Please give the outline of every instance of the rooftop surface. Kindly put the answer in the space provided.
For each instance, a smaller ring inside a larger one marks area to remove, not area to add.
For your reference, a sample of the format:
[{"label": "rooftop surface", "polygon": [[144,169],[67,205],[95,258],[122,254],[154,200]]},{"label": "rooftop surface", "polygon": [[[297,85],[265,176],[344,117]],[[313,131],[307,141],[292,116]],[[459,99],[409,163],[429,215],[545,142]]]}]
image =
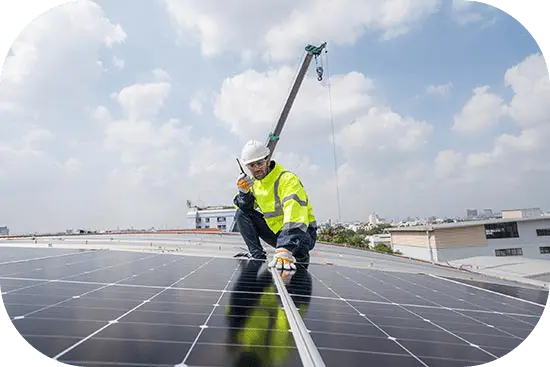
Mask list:
[{"label": "rooftop surface", "polygon": [[299,366],[305,364],[305,354],[314,350],[326,366],[390,365],[395,366],[463,366],[480,365],[505,355],[525,340],[538,322],[549,294],[541,288],[393,256],[321,244],[313,250],[310,267],[297,271],[286,284],[262,262],[237,260],[231,256],[245,247],[240,236],[224,234],[136,234],[7,239],[0,240],[0,285],[4,304],[13,325],[30,344],[49,357],[77,366],[215,366],[244,364]]}]

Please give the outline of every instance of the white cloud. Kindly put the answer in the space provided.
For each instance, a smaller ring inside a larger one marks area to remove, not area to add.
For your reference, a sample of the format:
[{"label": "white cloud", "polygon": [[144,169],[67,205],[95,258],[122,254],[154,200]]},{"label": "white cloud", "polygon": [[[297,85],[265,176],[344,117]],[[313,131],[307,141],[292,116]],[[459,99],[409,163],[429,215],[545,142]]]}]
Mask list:
[{"label": "white cloud", "polygon": [[161,68],[156,68],[152,71],[152,75],[155,80],[159,82],[169,82],[171,81],[171,77],[167,71]]},{"label": "white cloud", "polygon": [[278,162],[284,162],[284,166],[292,167],[291,171],[302,177],[302,173],[309,173],[310,175],[320,173],[320,167],[312,161],[310,157],[301,155],[297,153],[291,152],[286,152],[276,151],[273,156],[273,159]]},{"label": "white cloud", "polygon": [[[382,2],[378,0],[342,0],[338,2],[330,0],[305,0],[291,1],[287,0],[270,3],[260,3],[250,0],[240,0],[229,2],[221,2],[210,0],[183,1],[179,0],[164,0],[166,9],[178,31],[182,42],[199,42],[203,56],[220,55],[227,52],[235,52],[247,58],[259,51],[265,56],[277,60],[294,59],[297,54],[305,45],[303,40],[322,40],[341,45],[355,43],[360,36],[368,30],[381,31],[383,38],[389,38],[406,33],[415,25],[439,9],[439,0],[391,0]],[[241,21],[244,14],[255,14],[246,18],[246,22]]]},{"label": "white cloud", "polygon": [[149,157],[159,154],[167,155],[170,151],[163,150],[173,144],[183,144],[188,141],[189,128],[181,125],[180,121],[173,119],[157,127],[151,121],[145,120],[116,120],[111,122],[108,126],[105,131],[106,136],[104,144],[106,149],[113,151],[119,151],[121,154],[121,159],[123,163],[132,164],[138,163]]},{"label": "white cloud", "polygon": [[473,91],[473,95],[463,108],[461,112],[454,117],[454,124],[452,128],[455,132],[463,134],[476,134],[488,131],[497,124],[504,112],[503,99],[496,95],[488,92],[489,86],[476,87]]},{"label": "white cloud", "polygon": [[50,10],[31,22],[20,34],[12,46],[10,55],[6,58],[1,77],[0,90],[0,99],[12,109],[17,108],[22,111],[27,105],[33,108],[49,108],[52,103],[67,102],[67,98],[74,100],[80,96],[87,94],[103,72],[99,52],[101,47],[111,47],[125,40],[126,35],[120,25],[111,23],[104,15],[103,11],[95,2],[85,0],[68,3]]},{"label": "white cloud", "polygon": [[46,176],[50,175],[49,170],[55,169],[56,163],[54,159],[48,151],[48,144],[55,143],[55,135],[47,129],[36,126],[32,126],[18,139],[12,139],[8,142],[4,142],[0,141],[0,183],[10,186],[12,183],[23,182],[33,182],[35,177],[40,177],[47,182]]},{"label": "white cloud", "polygon": [[483,168],[489,166],[492,162],[493,160],[492,153],[483,152],[481,153],[471,153],[468,155],[466,163],[467,167],[476,168]]},{"label": "white cloud", "polygon": [[[438,160],[455,162],[453,170],[460,177],[478,185],[478,191],[487,193],[506,192],[500,187],[523,187],[515,194],[525,196],[530,189],[536,190],[537,182],[550,173],[550,164],[547,158],[550,154],[550,148],[547,143],[550,139],[550,111],[547,106],[549,89],[548,74],[541,55],[536,54],[526,57],[521,63],[508,69],[504,75],[504,80],[514,93],[509,103],[505,103],[501,97],[487,93],[487,87],[477,89],[474,96],[465,107],[459,118],[455,119],[455,131],[474,133],[484,131],[493,126],[504,114],[510,117],[522,130],[518,133],[507,132],[496,135],[487,150],[464,154],[450,151],[439,152]],[[443,172],[436,164],[436,172]]]},{"label": "white cloud", "polygon": [[[452,6],[454,18],[458,23],[463,25],[471,23],[478,22],[484,19],[480,12],[473,10],[475,2],[467,0],[453,0]],[[488,5],[482,4],[486,6]]]},{"label": "white cloud", "polygon": [[438,153],[434,161],[435,165],[434,167],[435,173],[436,178],[440,179],[444,179],[449,178],[454,176],[461,171],[462,167],[464,163],[464,157],[462,154],[451,149],[446,149]]},{"label": "white cloud", "polygon": [[355,122],[344,127],[336,135],[336,140],[337,144],[344,152],[349,160],[354,156],[360,156],[360,153],[366,153],[393,154],[397,152],[409,152],[418,150],[426,145],[428,138],[432,131],[432,126],[424,122],[418,122],[410,118],[401,116],[390,109],[386,107],[372,107],[366,114],[358,118]]},{"label": "white cloud", "polygon": [[[250,69],[240,74],[225,80],[215,100],[214,112],[217,118],[229,125],[230,131],[240,137],[247,139],[252,137],[263,138],[268,130],[274,127],[277,120],[288,97],[294,76],[294,71],[286,67],[261,73]],[[329,121],[330,117],[328,88],[313,78],[306,78],[297,96],[288,119],[291,123],[285,125],[285,136],[290,136],[286,132],[315,134],[320,121]],[[347,122],[359,112],[364,111],[372,104],[372,99],[368,93],[373,89],[373,81],[356,72],[345,75],[332,76],[331,83],[332,110],[335,120]]]},{"label": "white cloud", "polygon": [[544,59],[541,54],[535,54],[528,57],[519,64],[507,70],[505,74],[505,83],[512,88],[515,94],[506,111],[521,126],[531,126],[543,123],[550,123],[550,88],[550,82],[548,74],[548,70]]},{"label": "white cloud", "polygon": [[437,85],[431,84],[427,86],[426,87],[426,92],[427,94],[431,94],[445,96],[449,94],[454,86],[452,82],[448,82],[448,83]]},{"label": "white cloud", "polygon": [[141,118],[148,118],[157,114],[163,105],[170,92],[171,86],[169,83],[163,82],[158,83],[136,84],[124,88],[118,93],[113,94],[113,98],[116,98],[119,103],[122,107],[127,117],[132,121]]},{"label": "white cloud", "polygon": [[119,70],[125,69],[124,68],[125,64],[124,60],[120,59],[115,56],[113,56],[112,62],[113,66]]},{"label": "white cloud", "polygon": [[194,95],[190,101],[189,106],[190,110],[197,115],[202,115],[203,113],[203,106],[206,101],[206,94],[202,92],[199,92]]},{"label": "white cloud", "polygon": [[495,141],[493,155],[497,157],[518,153],[535,151],[542,148],[547,144],[548,133],[548,128],[544,129],[528,128],[522,131],[520,135],[502,134]]},{"label": "white cloud", "polygon": [[72,157],[68,159],[67,159],[64,164],[63,166],[67,172],[73,174],[77,173],[82,169],[83,165],[82,161],[76,158]]},{"label": "white cloud", "polygon": [[[189,166],[188,170],[190,177],[198,178],[201,182],[203,178],[212,177],[218,175],[229,174],[237,172],[237,164],[235,160],[235,165],[228,166],[225,158],[235,154],[229,150],[226,146],[211,138],[200,138],[197,142],[193,142],[190,148],[194,153]],[[215,184],[219,183],[215,179]],[[214,186],[210,188],[214,190]]]}]

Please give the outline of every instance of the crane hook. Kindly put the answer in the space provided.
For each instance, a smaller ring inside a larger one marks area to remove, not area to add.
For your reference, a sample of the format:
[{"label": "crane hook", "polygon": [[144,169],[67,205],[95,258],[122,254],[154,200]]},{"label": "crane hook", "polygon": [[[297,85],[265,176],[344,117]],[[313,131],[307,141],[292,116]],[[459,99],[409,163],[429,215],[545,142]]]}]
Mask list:
[{"label": "crane hook", "polygon": [[318,66],[316,69],[317,75],[318,75],[317,79],[318,81],[322,81],[323,77],[323,73],[324,71],[322,67],[323,66]]}]

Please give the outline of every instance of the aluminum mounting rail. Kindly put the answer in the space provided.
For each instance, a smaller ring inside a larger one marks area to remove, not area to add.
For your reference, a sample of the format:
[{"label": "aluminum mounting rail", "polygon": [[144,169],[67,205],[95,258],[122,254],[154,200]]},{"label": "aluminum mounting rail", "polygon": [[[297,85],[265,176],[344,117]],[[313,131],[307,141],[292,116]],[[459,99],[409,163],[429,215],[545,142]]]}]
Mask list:
[{"label": "aluminum mounting rail", "polygon": [[326,366],[303,321],[291,297],[288,292],[279,272],[275,268],[271,268],[272,275],[283,305],[300,357],[302,362],[305,367],[324,367]]}]

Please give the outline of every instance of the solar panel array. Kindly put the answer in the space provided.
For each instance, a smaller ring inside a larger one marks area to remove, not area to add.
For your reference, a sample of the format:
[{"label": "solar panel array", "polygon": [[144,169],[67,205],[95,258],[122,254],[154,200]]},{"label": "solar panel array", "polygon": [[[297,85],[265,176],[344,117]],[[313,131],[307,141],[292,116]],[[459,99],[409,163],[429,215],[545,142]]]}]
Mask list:
[{"label": "solar panel array", "polygon": [[[303,365],[271,274],[263,263],[222,258],[116,251],[85,251],[26,248],[0,248],[0,283],[4,304],[15,327],[32,346],[49,357],[77,366],[138,366]],[[299,270],[286,286],[326,366],[362,365],[423,366],[464,366],[482,364],[504,355],[520,344],[531,332],[542,314],[543,304],[494,293],[449,279],[426,275],[311,264],[308,270]]]}]

